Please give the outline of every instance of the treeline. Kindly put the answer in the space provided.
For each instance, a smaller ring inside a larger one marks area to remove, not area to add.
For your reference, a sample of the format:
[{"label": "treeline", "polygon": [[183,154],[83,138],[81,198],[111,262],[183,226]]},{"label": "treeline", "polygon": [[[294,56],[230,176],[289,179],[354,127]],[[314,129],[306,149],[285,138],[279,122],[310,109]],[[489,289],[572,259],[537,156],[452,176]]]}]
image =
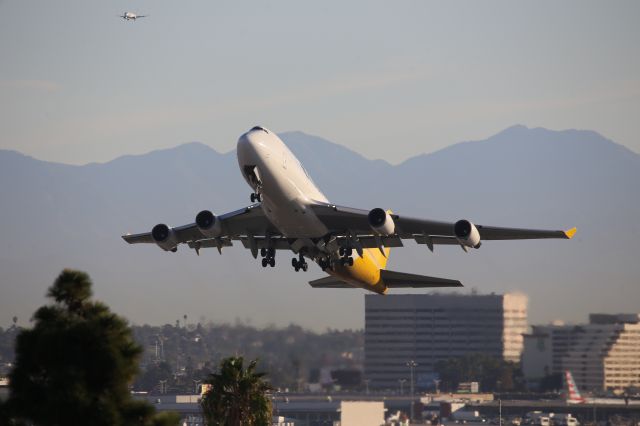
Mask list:
[{"label": "treeline", "polygon": [[146,325],[132,327],[136,341],[144,347],[140,374],[134,384],[134,390],[160,393],[165,392],[193,392],[202,378],[209,374],[222,359],[231,356],[240,355],[248,359],[259,359],[260,370],[268,373],[271,384],[276,388],[295,390],[303,390],[310,378],[318,376],[317,371],[323,368],[353,370],[362,370],[364,337],[362,330],[328,330],[322,333],[317,333],[295,325],[282,328],[274,327],[259,328],[241,323],[231,324],[202,323],[181,325],[177,322],[159,327]]},{"label": "treeline", "polygon": [[525,389],[525,384],[521,369],[518,364],[483,354],[472,354],[440,361],[436,363],[435,368],[440,380],[440,390],[447,392],[457,391],[460,382],[478,382],[482,392],[490,392],[521,391]]}]

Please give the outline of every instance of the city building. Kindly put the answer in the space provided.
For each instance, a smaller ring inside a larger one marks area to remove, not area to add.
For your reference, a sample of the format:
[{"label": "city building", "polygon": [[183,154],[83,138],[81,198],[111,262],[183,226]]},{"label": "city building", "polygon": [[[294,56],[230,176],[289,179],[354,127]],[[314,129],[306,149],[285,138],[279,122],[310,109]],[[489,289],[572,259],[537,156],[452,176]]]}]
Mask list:
[{"label": "city building", "polygon": [[522,294],[487,295],[467,294],[407,294],[385,296],[365,295],[365,376],[372,388],[402,389],[405,393],[409,391],[412,374],[416,389],[432,388],[437,385],[434,367],[438,361],[476,353],[494,356],[510,361],[519,361],[523,346],[522,334],[527,331],[527,296]]},{"label": "city building", "polygon": [[525,335],[522,362],[523,373],[528,382],[534,384],[546,376],[553,374],[560,374],[566,370],[571,371],[578,387],[589,391],[618,390],[640,386],[640,314],[591,314],[589,323],[580,325],[567,325],[560,323],[532,327],[532,333]]}]

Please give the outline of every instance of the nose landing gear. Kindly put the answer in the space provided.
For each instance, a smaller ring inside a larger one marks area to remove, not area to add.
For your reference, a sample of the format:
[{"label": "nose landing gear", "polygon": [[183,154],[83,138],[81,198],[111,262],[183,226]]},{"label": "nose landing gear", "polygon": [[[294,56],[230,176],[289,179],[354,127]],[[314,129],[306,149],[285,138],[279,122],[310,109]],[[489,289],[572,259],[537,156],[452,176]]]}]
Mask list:
[{"label": "nose landing gear", "polygon": [[261,194],[259,192],[257,193],[252,193],[250,194],[250,198],[251,202],[261,202],[262,200]]}]

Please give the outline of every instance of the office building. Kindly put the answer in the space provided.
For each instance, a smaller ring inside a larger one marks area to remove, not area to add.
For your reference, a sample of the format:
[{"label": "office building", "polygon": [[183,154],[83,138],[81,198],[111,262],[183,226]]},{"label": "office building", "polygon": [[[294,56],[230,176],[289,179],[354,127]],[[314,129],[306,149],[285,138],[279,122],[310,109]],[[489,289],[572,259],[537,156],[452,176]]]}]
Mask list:
[{"label": "office building", "polygon": [[[365,376],[373,388],[397,389],[402,386],[406,393],[410,388],[411,373],[418,390],[435,386],[434,366],[438,361],[470,354],[480,353],[511,361],[519,361],[523,346],[522,335],[527,329],[527,296],[520,294],[489,295],[429,294],[384,295],[365,295]],[[418,365],[411,367],[407,364],[412,360]]]},{"label": "office building", "polygon": [[589,324],[575,325],[566,325],[559,323],[532,327],[532,333],[524,336],[524,347],[522,359],[523,372],[527,381],[534,384],[547,375],[562,373],[566,370],[571,371],[579,388],[592,391],[623,389],[640,386],[640,314],[591,314]]}]

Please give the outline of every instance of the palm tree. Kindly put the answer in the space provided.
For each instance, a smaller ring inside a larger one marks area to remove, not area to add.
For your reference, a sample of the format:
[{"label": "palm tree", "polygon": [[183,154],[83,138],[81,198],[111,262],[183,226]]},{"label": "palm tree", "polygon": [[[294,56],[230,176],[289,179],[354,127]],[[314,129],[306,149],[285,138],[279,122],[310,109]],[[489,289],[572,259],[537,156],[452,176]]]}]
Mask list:
[{"label": "palm tree", "polygon": [[205,383],[211,385],[201,401],[202,408],[206,424],[211,426],[215,425],[236,426],[262,426],[271,424],[272,408],[270,399],[267,393],[273,388],[264,379],[265,373],[256,373],[257,360],[251,361],[247,367],[243,368],[243,357],[230,357],[222,360],[218,372],[210,374]]}]

